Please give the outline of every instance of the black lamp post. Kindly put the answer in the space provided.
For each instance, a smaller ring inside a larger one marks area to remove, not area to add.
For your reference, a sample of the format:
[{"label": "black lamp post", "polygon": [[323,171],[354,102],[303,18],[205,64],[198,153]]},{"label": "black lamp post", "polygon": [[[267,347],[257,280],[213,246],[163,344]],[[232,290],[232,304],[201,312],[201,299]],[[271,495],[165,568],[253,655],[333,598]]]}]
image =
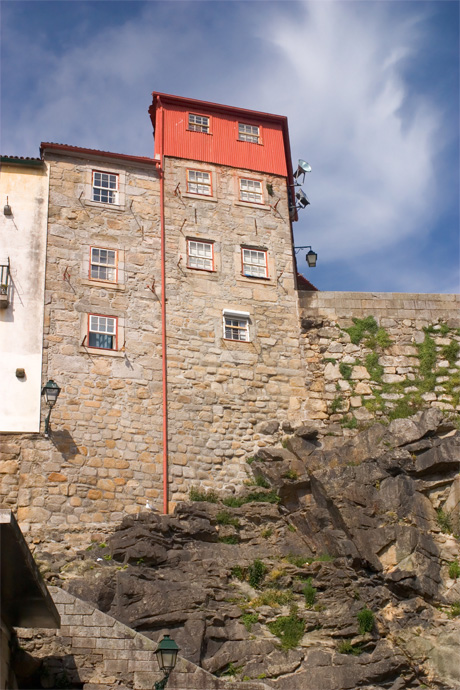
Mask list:
[{"label": "black lamp post", "polygon": [[162,670],[165,675],[161,681],[155,682],[154,687],[155,690],[164,690],[170,674],[174,668],[176,664],[179,648],[173,639],[171,639],[169,635],[164,635],[155,652],[160,670]]},{"label": "black lamp post", "polygon": [[42,388],[41,395],[45,397],[45,401],[49,408],[49,412],[45,420],[45,437],[49,437],[50,431],[50,418],[52,409],[54,406],[60,393],[61,389],[53,380],[49,380]]}]

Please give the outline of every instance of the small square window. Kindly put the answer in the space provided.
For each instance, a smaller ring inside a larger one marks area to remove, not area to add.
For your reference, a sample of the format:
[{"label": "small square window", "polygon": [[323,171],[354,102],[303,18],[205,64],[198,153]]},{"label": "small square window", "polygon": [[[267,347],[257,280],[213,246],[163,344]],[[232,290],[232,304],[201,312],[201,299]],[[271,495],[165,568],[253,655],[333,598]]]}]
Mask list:
[{"label": "small square window", "polygon": [[116,350],[117,330],[117,318],[90,314],[88,317],[88,347],[111,350]]},{"label": "small square window", "polygon": [[259,250],[247,248],[242,248],[242,268],[243,275],[247,276],[264,278],[268,278],[267,257],[267,252],[264,250]]},{"label": "small square window", "polygon": [[245,342],[249,342],[249,316],[237,314],[234,314],[230,313],[224,313],[223,319],[224,333],[224,338],[227,340],[231,340]]},{"label": "small square window", "polygon": [[205,133],[209,133],[209,126],[210,118],[206,116],[189,113],[188,122],[188,128],[193,131]]},{"label": "small square window", "polygon": [[90,254],[90,279],[110,282],[115,283],[117,280],[117,259],[118,251],[95,247],[91,247]]},{"label": "small square window", "polygon": [[238,123],[238,137],[240,141],[244,141],[254,143],[260,143],[260,130],[258,126],[248,125],[249,124]]},{"label": "small square window", "polygon": [[240,200],[243,201],[262,204],[263,202],[263,198],[262,183],[256,180],[248,179],[241,178],[239,181],[240,185]]},{"label": "small square window", "polygon": [[187,191],[188,193],[212,196],[211,175],[209,172],[194,170],[187,170]]},{"label": "small square window", "polygon": [[92,176],[92,200],[98,202],[110,204],[118,204],[118,189],[119,187],[117,174],[108,173],[97,171],[93,171]]},{"label": "small square window", "polygon": [[187,266],[190,268],[200,269],[202,270],[213,271],[214,269],[213,244],[208,242],[203,242],[195,240],[187,240]]}]

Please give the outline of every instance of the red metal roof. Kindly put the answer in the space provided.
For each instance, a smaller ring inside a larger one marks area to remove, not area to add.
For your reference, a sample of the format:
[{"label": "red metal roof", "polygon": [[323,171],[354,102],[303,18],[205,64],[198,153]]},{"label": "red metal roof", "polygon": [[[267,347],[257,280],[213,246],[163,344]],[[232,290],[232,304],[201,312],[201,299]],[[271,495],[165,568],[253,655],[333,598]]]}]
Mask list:
[{"label": "red metal roof", "polygon": [[[285,116],[271,114],[161,93],[153,92],[153,101],[149,110],[155,134],[155,151],[164,155],[225,165],[284,176],[292,183],[292,167],[287,120]],[[262,145],[238,140],[238,122],[260,125]],[[188,129],[188,112],[210,116],[210,133],[195,132]]]},{"label": "red metal roof", "polygon": [[93,155],[115,158],[123,160],[129,160],[129,161],[159,165],[160,161],[153,158],[129,155],[93,149],[85,148],[50,142],[42,142],[40,146],[40,152],[43,156],[43,151],[47,149]]}]

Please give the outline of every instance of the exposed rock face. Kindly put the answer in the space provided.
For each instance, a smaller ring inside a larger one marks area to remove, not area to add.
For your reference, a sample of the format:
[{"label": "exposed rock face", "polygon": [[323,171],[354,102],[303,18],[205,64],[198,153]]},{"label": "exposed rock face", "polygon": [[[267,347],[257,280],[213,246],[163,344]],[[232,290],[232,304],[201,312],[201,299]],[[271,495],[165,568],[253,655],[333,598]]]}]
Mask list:
[{"label": "exposed rock face", "polygon": [[[312,428],[300,427],[281,448],[262,448],[250,467],[257,485],[248,486],[228,504],[205,502],[179,504],[173,517],[142,513],[138,519],[126,518],[105,544],[94,543],[58,571],[53,557],[40,554],[49,565],[49,576],[74,595],[93,602],[103,611],[154,640],[168,631],[181,647],[183,656],[213,673],[235,675],[240,680],[263,678],[265,683],[281,690],[326,690],[435,688],[449,690],[460,687],[459,647],[460,643],[460,617],[454,617],[460,600],[460,576],[456,580],[449,565],[459,559],[458,483],[460,434],[434,409],[409,419],[392,422],[388,428],[378,424],[338,447],[320,441]],[[278,631],[283,620],[300,631],[296,639]],[[365,630],[357,620],[363,609],[373,612]]]}]

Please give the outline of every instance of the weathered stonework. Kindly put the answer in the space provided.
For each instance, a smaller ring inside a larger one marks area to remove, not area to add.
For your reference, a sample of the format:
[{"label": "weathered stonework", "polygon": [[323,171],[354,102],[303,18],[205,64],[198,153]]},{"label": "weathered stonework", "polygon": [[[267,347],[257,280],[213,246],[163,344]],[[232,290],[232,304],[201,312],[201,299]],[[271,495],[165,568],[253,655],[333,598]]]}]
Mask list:
[{"label": "weathered stonework", "polygon": [[[458,295],[434,295],[367,293],[299,293],[302,331],[301,339],[307,370],[305,416],[330,432],[347,435],[357,433],[352,430],[376,419],[383,421],[408,414],[427,407],[436,407],[454,415],[460,411],[459,399],[460,387],[460,324]],[[375,342],[366,331],[360,343],[353,343],[347,329],[354,325],[353,319],[363,320],[372,316],[384,339]],[[429,371],[433,378],[427,382],[427,372],[423,373],[423,345],[432,349]]]}]

